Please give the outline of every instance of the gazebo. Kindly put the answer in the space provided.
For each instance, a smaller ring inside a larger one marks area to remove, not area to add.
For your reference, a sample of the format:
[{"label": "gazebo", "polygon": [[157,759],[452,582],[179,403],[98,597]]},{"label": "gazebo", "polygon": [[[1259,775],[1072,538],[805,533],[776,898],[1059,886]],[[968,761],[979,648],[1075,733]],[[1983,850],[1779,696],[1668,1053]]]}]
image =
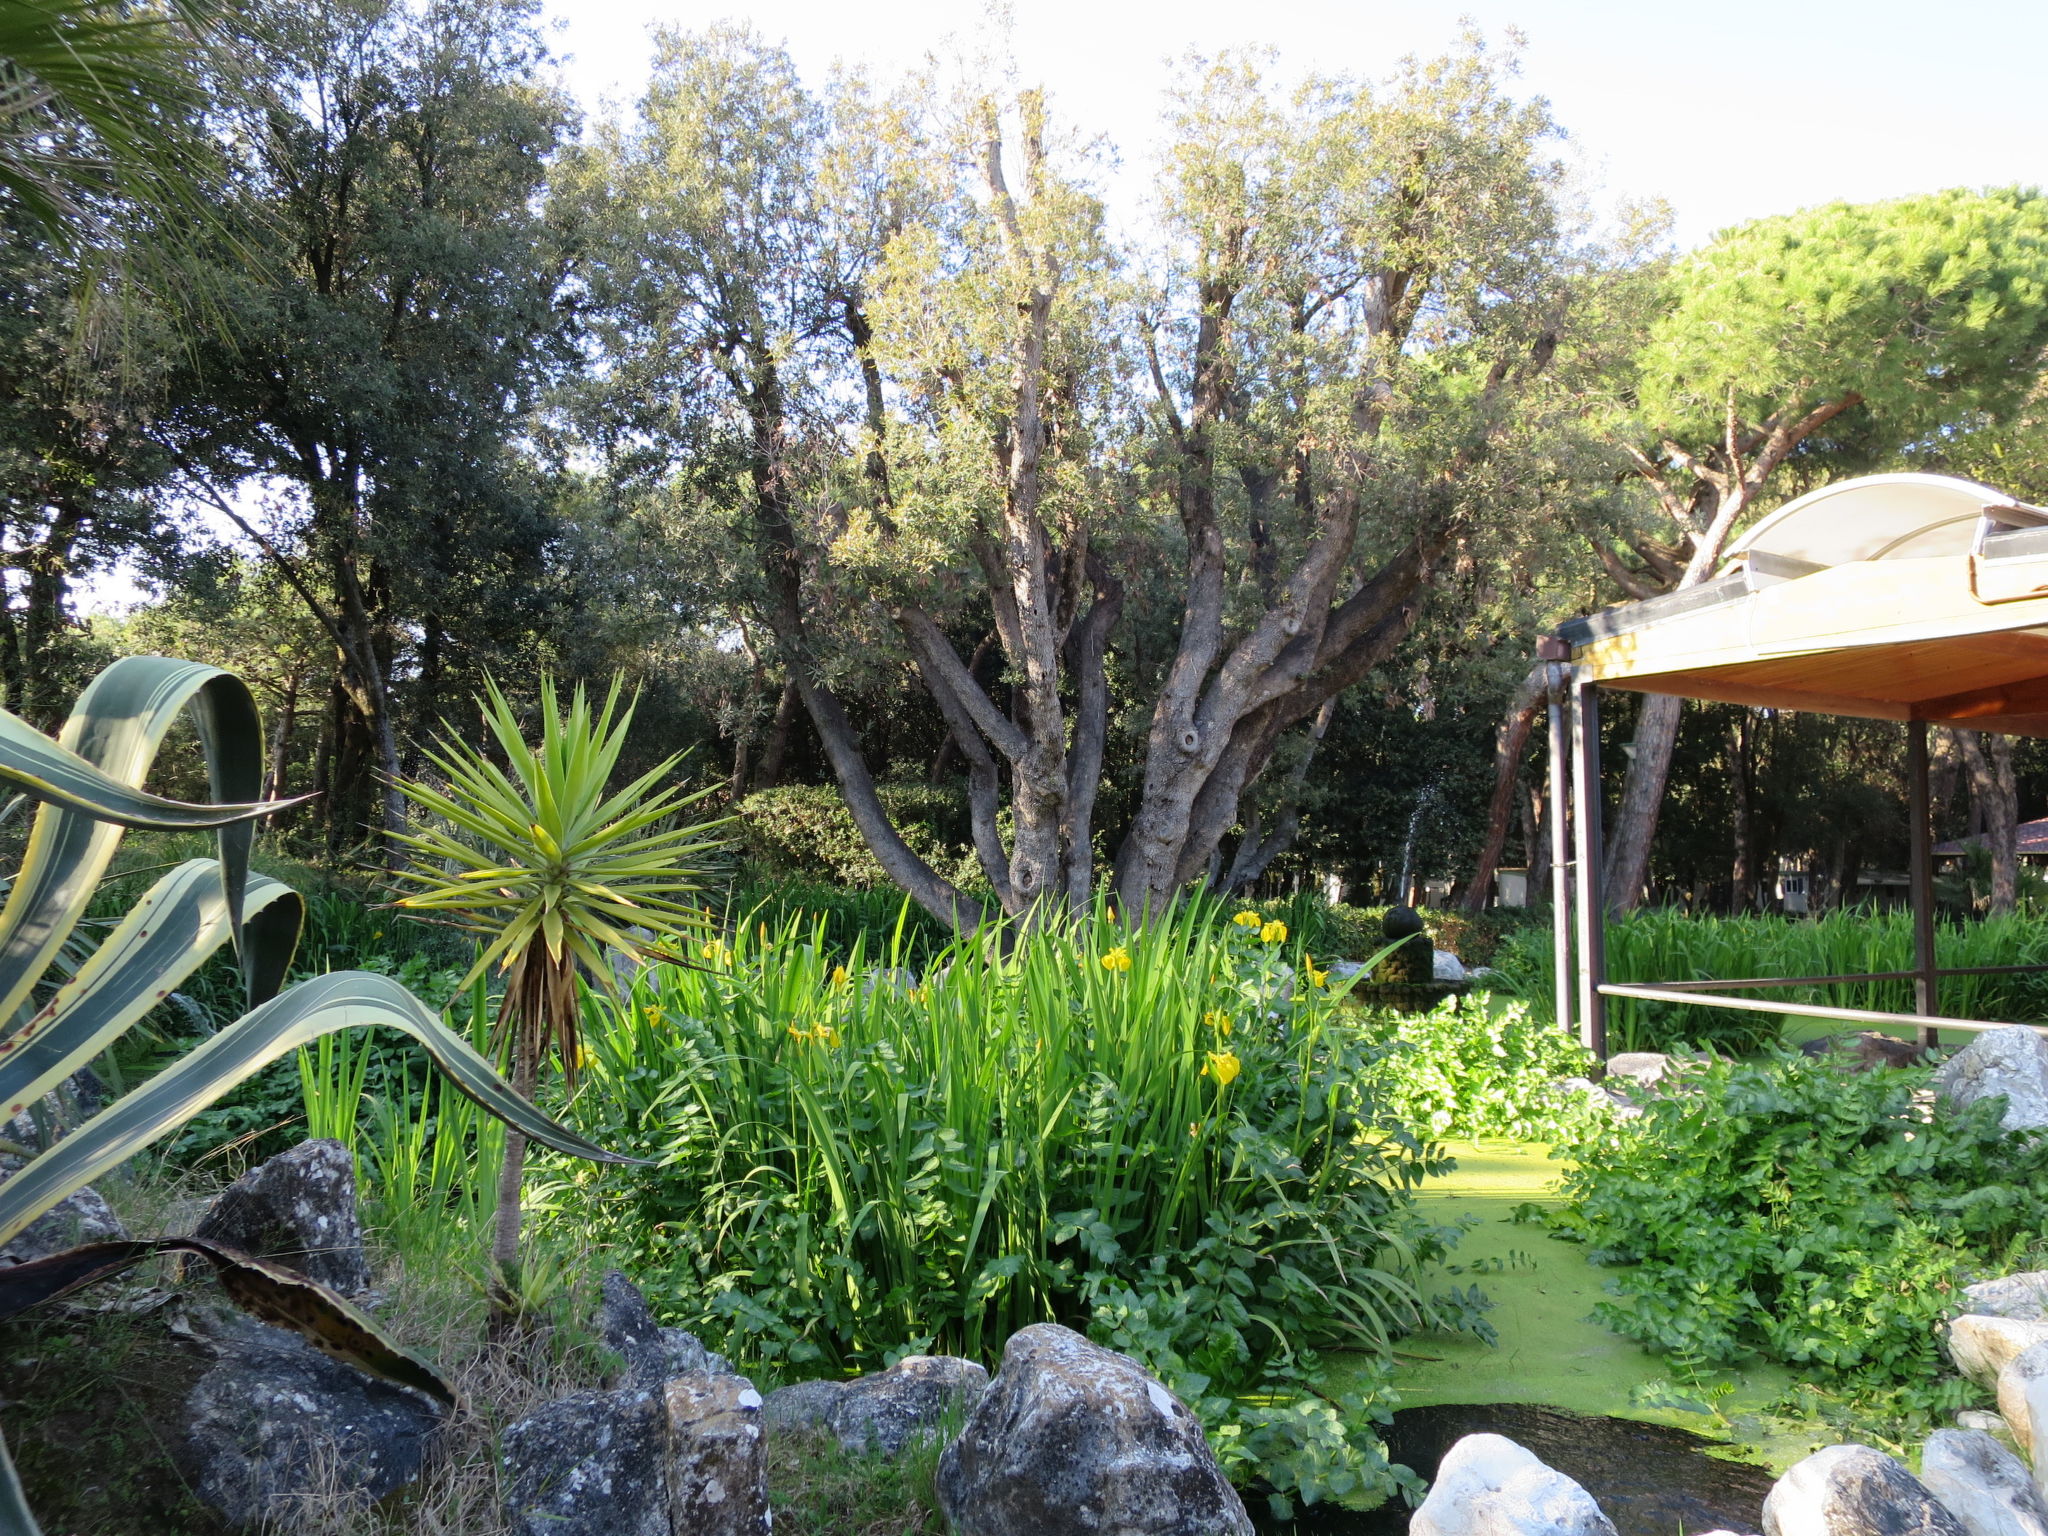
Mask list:
[{"label": "gazebo", "polygon": [[[1940,1016],[1941,977],[2045,969],[2034,965],[1942,969],[1936,964],[1928,770],[1929,724],[2048,737],[2048,512],[1971,481],[1924,474],[1885,474],[1838,483],[1799,498],[1758,522],[1727,556],[1720,574],[1696,586],[1570,620],[1539,644],[1548,679],[1554,933],[1558,1019],[1604,1059],[1606,999],[1620,997],[1917,1028],[1923,1044],[1937,1044],[1940,1029],[1977,1031],[1999,1023]],[[1759,978],[1613,983],[1605,975],[1598,708],[1602,688],[1903,722],[1907,733],[1913,968],[1871,976]],[[1735,992],[1873,979],[1915,981],[1915,1012],[1899,1014],[1727,995]]]}]

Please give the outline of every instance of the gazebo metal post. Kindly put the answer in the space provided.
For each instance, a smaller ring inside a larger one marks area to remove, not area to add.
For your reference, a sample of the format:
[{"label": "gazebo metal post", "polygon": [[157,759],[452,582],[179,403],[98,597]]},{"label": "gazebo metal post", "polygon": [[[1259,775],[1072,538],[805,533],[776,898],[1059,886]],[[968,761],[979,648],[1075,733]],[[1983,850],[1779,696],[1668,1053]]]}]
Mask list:
[{"label": "gazebo metal post", "polygon": [[1549,780],[1555,1008],[1558,1027],[1570,1033],[1575,1027],[1571,962],[1570,916],[1572,895],[1570,833],[1569,752],[1565,697],[1570,669],[1554,662],[1547,665],[1547,709],[1549,740]]},{"label": "gazebo metal post", "polygon": [[[1936,966],[1931,811],[1929,779],[1928,722],[1918,719],[1907,724],[1907,749],[1910,859],[1909,892],[1913,923],[1916,1012],[1927,1016],[1939,1015],[1939,978]],[[1917,1031],[1920,1043],[1928,1048],[1940,1046],[1939,1029],[1922,1024]]]},{"label": "gazebo metal post", "polygon": [[1605,998],[1600,990],[1604,981],[1604,915],[1601,886],[1602,821],[1598,693],[1594,680],[1578,668],[1571,669],[1572,722],[1576,749],[1574,755],[1574,829],[1578,933],[1579,1026],[1581,1041],[1600,1063],[1606,1060]]}]

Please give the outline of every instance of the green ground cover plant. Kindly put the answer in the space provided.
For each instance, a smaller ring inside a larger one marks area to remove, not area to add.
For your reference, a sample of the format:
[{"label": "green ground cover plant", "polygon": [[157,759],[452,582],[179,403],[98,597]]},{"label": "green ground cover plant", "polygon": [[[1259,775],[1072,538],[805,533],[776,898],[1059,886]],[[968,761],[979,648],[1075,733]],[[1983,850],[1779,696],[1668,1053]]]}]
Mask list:
[{"label": "green ground cover plant", "polygon": [[876,1368],[907,1352],[942,1350],[991,1361],[1015,1328],[1056,1319],[1142,1358],[1205,1416],[1226,1466],[1307,1499],[1377,1500],[1398,1485],[1372,1429],[1382,1410],[1366,1391],[1345,1402],[1321,1394],[1320,1352],[1340,1345],[1377,1353],[1415,1326],[1483,1327],[1476,1293],[1428,1297],[1413,1278],[1454,1236],[1417,1215],[1410,1194],[1444,1157],[1384,1112],[1366,1082],[1383,1051],[1275,920],[1189,908],[1132,933],[1099,906],[1078,925],[982,936],[945,949],[919,979],[899,945],[834,959],[818,926],[747,924],[679,964],[650,967],[622,1006],[588,997],[586,1087],[569,1111],[580,1126],[653,1163],[600,1186],[563,1163],[543,1219],[613,1249],[666,1315],[775,1376],[794,1377]]},{"label": "green ground cover plant", "polygon": [[1584,1095],[1555,1090],[1558,1079],[1592,1074],[1592,1055],[1519,1000],[1480,995],[1447,1000],[1425,1015],[1373,1011],[1362,1027],[1384,1049],[1369,1071],[1368,1087],[1395,1120],[1430,1138],[1469,1140],[1488,1137],[1543,1141],[1589,1129],[1593,1111]]},{"label": "green ground cover plant", "polygon": [[[1607,930],[1607,970],[1616,982],[1817,975],[1861,975],[1909,968],[1913,954],[1909,915],[1851,907],[1804,920],[1762,915],[1731,917],[1691,915],[1669,908],[1650,908],[1610,918]],[[1609,1047],[1615,1051],[1663,1050],[1680,1043],[1751,1055],[1779,1039],[1784,1017],[1618,998],[1608,1001]],[[2048,930],[2035,919],[2019,914],[1938,925],[1938,963],[1958,967],[2048,963]],[[2048,1019],[2048,975],[1944,978],[1941,1009],[1953,1017],[2022,1022]],[[1547,927],[1512,934],[1496,963],[1539,1019],[1553,1016],[1552,941]],[[1774,989],[1770,995],[1790,1001],[1898,1012],[1913,1009],[1911,981],[1858,981],[1815,987]]]},{"label": "green ground cover plant", "polygon": [[1620,1265],[1597,1316],[1609,1327],[1694,1369],[1733,1365],[1758,1356],[1783,1362],[1876,1423],[1909,1428],[1982,1398],[1978,1389],[1946,1372],[1935,1324],[1959,1310],[1958,1286],[1984,1274],[2025,1267],[2048,1222],[2048,1144],[1999,1130],[2002,1102],[1929,1115],[1914,1095],[1927,1084],[1926,1070],[1854,1073],[1825,1061],[1784,1054],[1753,1062],[1701,1062],[1688,1074],[1686,1091],[1648,1100],[1642,1118],[1586,1124],[1562,1141],[1558,1152],[1571,1160],[1557,1231],[1587,1243],[1594,1262]]}]

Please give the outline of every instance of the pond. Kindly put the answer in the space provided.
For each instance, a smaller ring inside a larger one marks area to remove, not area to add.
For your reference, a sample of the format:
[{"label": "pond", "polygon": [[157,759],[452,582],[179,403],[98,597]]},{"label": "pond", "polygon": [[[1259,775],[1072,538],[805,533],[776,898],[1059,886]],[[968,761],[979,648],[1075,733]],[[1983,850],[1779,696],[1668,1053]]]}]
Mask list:
[{"label": "pond", "polygon": [[[1750,1533],[1761,1529],[1761,1505],[1774,1480],[1766,1469],[1710,1455],[1719,1443],[1675,1428],[1525,1405],[1433,1405],[1398,1411],[1385,1435],[1391,1458],[1432,1479],[1442,1455],[1462,1436],[1479,1433],[1504,1434],[1586,1488],[1613,1522],[1620,1536],[1677,1536],[1720,1529]],[[1261,1530],[1279,1536],[1400,1536],[1409,1529],[1408,1510],[1397,1503],[1365,1514],[1317,1508],[1290,1525],[1259,1519]]]}]

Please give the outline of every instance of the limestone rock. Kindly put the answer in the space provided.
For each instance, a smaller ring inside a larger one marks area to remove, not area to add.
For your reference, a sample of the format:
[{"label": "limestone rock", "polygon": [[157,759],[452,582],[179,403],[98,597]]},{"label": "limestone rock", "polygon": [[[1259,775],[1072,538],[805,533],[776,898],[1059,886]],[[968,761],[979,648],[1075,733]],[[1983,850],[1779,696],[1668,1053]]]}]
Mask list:
[{"label": "limestone rock", "polygon": [[506,1478],[506,1517],[513,1536],[671,1536],[666,1483],[668,1436],[665,1405],[654,1393],[642,1390],[577,1393],[550,1403],[506,1429],[502,1441]]},{"label": "limestone rock", "polygon": [[653,1316],[643,1295],[623,1273],[613,1268],[602,1275],[599,1326],[606,1345],[624,1358],[623,1385],[658,1391],[672,1377],[695,1373],[728,1374],[731,1366],[725,1358],[709,1351],[694,1335],[680,1329],[661,1326]]},{"label": "limestone rock", "polygon": [[[0,1248],[0,1267],[9,1267],[42,1259],[81,1244],[125,1240],[129,1235],[103,1197],[90,1186],[85,1186],[50,1209]],[[0,1183],[26,1163],[15,1157],[0,1157]]]},{"label": "limestone rock", "polygon": [[2031,1027],[2015,1025],[1980,1032],[1973,1041],[1942,1065],[1933,1078],[1940,1097],[1962,1107],[1999,1094],[2007,1099],[2001,1125],[2008,1131],[2048,1127],[2048,1040]]},{"label": "limestone rock", "polygon": [[2048,1319],[2048,1271],[2030,1271],[1989,1279],[1966,1287],[1964,1292],[1970,1313],[2033,1321]]},{"label": "limestone rock", "polygon": [[261,1164],[221,1192],[195,1229],[194,1235],[280,1262],[346,1296],[368,1290],[370,1275],[358,1213],[353,1157],[339,1140],[310,1140]]},{"label": "limestone rock", "polygon": [[440,1406],[424,1396],[367,1375],[320,1353],[296,1334],[235,1317],[216,1338],[220,1358],[187,1397],[186,1457],[196,1493],[237,1528],[266,1528],[308,1492],[339,1487],[377,1500],[416,1478],[442,1418]]},{"label": "limestone rock", "polygon": [[1410,1518],[1410,1536],[1615,1536],[1615,1528],[1581,1484],[1549,1467],[1517,1442],[1495,1434],[1475,1434],[1460,1439],[1444,1455],[1428,1497]]},{"label": "limestone rock", "polygon": [[770,1528],[760,1396],[745,1378],[728,1374],[694,1373],[671,1378],[658,1390],[635,1387],[578,1393],[551,1403],[507,1429],[503,1439],[507,1492],[506,1520],[515,1536],[765,1536]]},{"label": "limestone rock", "polygon": [[2031,1346],[2048,1340],[2048,1321],[2032,1321],[1965,1313],[1947,1324],[1948,1352],[1959,1373],[1993,1391],[2005,1366]]},{"label": "limestone rock", "polygon": [[2031,1458],[2036,1467],[2048,1468],[2048,1390],[2048,1341],[2031,1345],[2004,1365],[1996,1382],[1998,1412],[2008,1425],[2018,1449]]},{"label": "limestone rock", "polygon": [[2010,1427],[2000,1415],[1994,1412],[1973,1409],[1958,1411],[1955,1417],[1958,1429],[1981,1431],[2009,1450],[2018,1450],[2017,1442]]},{"label": "limestone rock", "polygon": [[730,1374],[692,1374],[671,1379],[664,1388],[669,1447],[667,1498],[671,1531],[696,1536],[769,1536],[772,1520],[768,1498],[764,1436],[761,1421],[762,1397],[745,1378]]},{"label": "limestone rock", "polygon": [[1433,963],[1433,979],[1440,982],[1464,982],[1467,978],[1467,972],[1460,958],[1453,952],[1436,948],[1432,953]]},{"label": "limestone rock", "polygon": [[1923,1450],[1920,1480],[1972,1536],[2048,1536],[2048,1506],[2037,1491],[2023,1462],[1989,1435],[1971,1430],[1940,1430],[1930,1436]]},{"label": "limestone rock", "polygon": [[961,1434],[940,1456],[936,1480],[937,1500],[954,1536],[1250,1536],[1254,1530],[1237,1493],[1220,1471],[1194,1414],[1132,1360],[1052,1323],[1023,1328],[1008,1340],[1000,1368]]},{"label": "limestone rock", "polygon": [[1653,1091],[1674,1073],[1673,1063],[1667,1054],[1659,1052],[1626,1052],[1612,1056],[1605,1062],[1608,1079],[1617,1079],[1630,1088]]},{"label": "limestone rock", "polygon": [[895,1455],[913,1441],[938,1433],[949,1413],[964,1419],[980,1400],[990,1383],[986,1370],[977,1363],[954,1357],[910,1356],[885,1370],[845,1384],[831,1407],[828,1425],[845,1449]]},{"label": "limestone rock", "polygon": [[1764,1536],[1970,1536],[1963,1525],[1898,1461],[1871,1448],[1850,1444],[1827,1447],[1795,1465],[1775,1484],[1763,1507]]},{"label": "limestone rock", "polygon": [[765,1396],[762,1412],[762,1425],[770,1435],[787,1430],[824,1428],[829,1424],[833,1410],[851,1383],[843,1380],[821,1379],[796,1383],[774,1390]]}]

